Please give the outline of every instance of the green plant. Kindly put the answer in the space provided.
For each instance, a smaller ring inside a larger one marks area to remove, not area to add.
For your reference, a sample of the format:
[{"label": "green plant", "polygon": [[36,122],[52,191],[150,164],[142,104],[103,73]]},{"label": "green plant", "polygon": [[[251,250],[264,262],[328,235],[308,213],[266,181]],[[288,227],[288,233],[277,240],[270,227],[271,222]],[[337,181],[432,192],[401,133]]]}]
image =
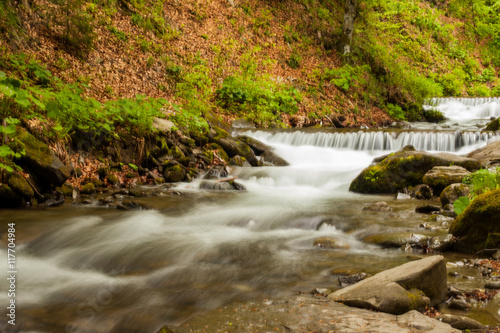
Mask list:
[{"label": "green plant", "polygon": [[300,66],[301,58],[298,54],[294,52],[290,56],[286,61],[287,64],[290,68],[295,69],[299,68]]},{"label": "green plant", "polygon": [[471,186],[471,190],[468,197],[461,197],[454,202],[454,209],[457,214],[460,214],[468,206],[469,202],[479,195],[489,191],[495,190],[500,188],[500,167],[498,167],[493,171],[486,169],[481,169],[464,177],[463,183]]},{"label": "green plant", "polygon": [[389,103],[386,105],[388,114],[393,118],[397,120],[405,120],[405,113],[399,105],[395,105],[393,104]]},{"label": "green plant", "polygon": [[8,172],[13,172],[15,168],[17,170],[22,170],[13,160],[21,157],[25,152],[20,142],[16,140],[15,133],[16,135],[16,128],[20,121],[15,118],[9,117],[4,119],[5,123],[5,126],[0,125],[0,135],[2,138],[2,143],[0,146],[0,171],[4,170]]}]

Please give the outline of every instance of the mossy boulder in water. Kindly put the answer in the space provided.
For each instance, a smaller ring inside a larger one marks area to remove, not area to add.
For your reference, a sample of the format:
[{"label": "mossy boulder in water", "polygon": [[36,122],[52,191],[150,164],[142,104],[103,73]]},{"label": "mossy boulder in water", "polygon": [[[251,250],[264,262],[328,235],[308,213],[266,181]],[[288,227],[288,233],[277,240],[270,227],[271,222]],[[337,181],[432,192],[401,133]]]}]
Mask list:
[{"label": "mossy boulder in water", "polygon": [[470,186],[465,184],[460,183],[456,183],[448,186],[441,192],[440,197],[441,203],[443,207],[449,204],[453,204],[459,197],[466,196],[470,193]]},{"label": "mossy boulder in water", "polygon": [[259,162],[256,157],[252,149],[246,144],[239,140],[229,137],[224,138],[220,138],[216,140],[216,143],[221,146],[230,158],[238,155],[246,158],[249,163],[253,166],[258,166]]},{"label": "mossy boulder in water", "polygon": [[43,185],[43,187],[60,186],[70,177],[70,173],[68,169],[59,159],[49,147],[37,139],[32,135],[23,129],[19,129],[17,133],[18,139],[23,143],[26,154],[21,157],[21,163],[28,168],[30,172],[36,176],[37,182]]},{"label": "mossy boulder in water", "polygon": [[349,190],[354,192],[363,193],[394,193],[408,187],[422,184],[422,179],[425,174],[435,166],[445,166],[456,165],[461,166],[470,171],[478,170],[482,165],[475,159],[462,157],[447,153],[432,154],[424,151],[417,151],[410,149],[412,147],[405,147],[403,150],[389,155],[379,162],[363,170],[352,182]]},{"label": "mossy boulder in water", "polygon": [[471,253],[486,249],[497,248],[500,244],[500,189],[496,190],[490,191],[475,198],[464,211],[464,212],[457,217],[450,227],[449,232],[458,238],[455,247],[456,251]]},{"label": "mossy boulder in water", "polygon": [[186,176],[186,171],[183,166],[179,165],[181,164],[175,164],[177,165],[172,165],[165,168],[164,175],[165,181],[168,182],[181,182]]},{"label": "mossy boulder in water", "polygon": [[17,193],[22,197],[27,200],[31,199],[34,195],[34,191],[33,189],[26,179],[22,176],[16,173],[11,173],[6,177],[7,179],[7,183],[11,189],[15,191]]},{"label": "mossy boulder in water", "polygon": [[492,131],[496,131],[500,129],[500,118],[496,118],[487,124],[486,129],[487,130]]},{"label": "mossy boulder in water", "polygon": [[241,135],[236,138],[238,139],[246,144],[253,150],[256,155],[260,155],[267,151],[271,150],[271,147],[268,146],[260,141],[248,136],[245,135]]}]

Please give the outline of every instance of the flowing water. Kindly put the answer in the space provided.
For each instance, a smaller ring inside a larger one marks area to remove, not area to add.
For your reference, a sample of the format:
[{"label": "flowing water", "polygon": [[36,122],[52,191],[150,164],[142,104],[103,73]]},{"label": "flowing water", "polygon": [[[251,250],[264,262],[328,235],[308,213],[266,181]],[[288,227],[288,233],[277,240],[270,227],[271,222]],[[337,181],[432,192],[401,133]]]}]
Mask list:
[{"label": "flowing water", "polygon": [[[412,130],[364,131],[253,131],[244,133],[271,145],[278,154],[291,164],[285,167],[236,168],[232,172],[249,191],[229,193],[198,190],[199,180],[177,186],[180,196],[165,195],[141,199],[153,210],[119,212],[96,207],[92,208],[69,205],[43,210],[0,210],[1,253],[0,272],[7,272],[7,223],[16,223],[16,256],[17,272],[16,291],[17,320],[15,328],[5,323],[5,313],[0,321],[0,332],[155,332],[164,324],[178,324],[195,314],[231,302],[270,297],[285,297],[299,291],[307,292],[316,287],[338,288],[338,275],[360,272],[373,274],[411,260],[414,255],[398,249],[387,249],[360,241],[366,235],[407,232],[432,236],[446,234],[446,229],[429,231],[419,227],[429,216],[414,213],[414,200],[394,200],[392,196],[359,195],[348,191],[350,181],[376,157],[412,144],[419,149],[465,153],[496,139],[495,134],[479,132],[478,125],[484,126],[489,116],[500,115],[499,99],[482,100],[444,99],[430,102],[451,120],[439,125],[412,124]],[[331,237],[342,241],[343,249],[325,249],[312,246],[318,237]],[[366,212],[362,207],[378,201],[387,201],[393,212]],[[8,304],[7,285],[0,285],[0,305]],[[490,324],[499,318],[492,314],[485,319]]]}]

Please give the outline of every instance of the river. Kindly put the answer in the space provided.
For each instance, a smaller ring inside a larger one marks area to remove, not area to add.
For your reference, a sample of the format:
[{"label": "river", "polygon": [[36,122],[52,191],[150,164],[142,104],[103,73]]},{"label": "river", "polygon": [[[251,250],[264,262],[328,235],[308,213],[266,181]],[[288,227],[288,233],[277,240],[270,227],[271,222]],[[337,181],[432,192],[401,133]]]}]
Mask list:
[{"label": "river", "polygon": [[[373,274],[411,260],[415,254],[396,249],[389,249],[360,241],[368,235],[401,232],[412,232],[431,236],[446,235],[446,230],[424,230],[420,227],[430,216],[415,213],[415,200],[395,200],[393,195],[360,195],[347,191],[351,180],[376,157],[399,149],[408,144],[430,151],[447,151],[464,154],[497,138],[479,131],[491,116],[500,116],[500,99],[433,99],[429,104],[443,112],[450,119],[442,124],[413,124],[410,130],[338,130],[248,131],[244,133],[271,145],[277,153],[291,164],[285,167],[235,168],[231,172],[247,188],[246,192],[211,192],[198,189],[200,180],[176,186],[177,195],[166,194],[142,199],[152,209],[124,212],[102,208],[67,205],[48,209],[0,210],[1,258],[7,258],[7,222],[16,224],[16,326],[7,325],[4,313],[0,322],[0,332],[155,332],[164,324],[180,324],[192,315],[235,301],[286,296],[320,287],[338,288],[337,278],[342,275],[362,272]],[[312,246],[318,237],[332,237],[344,243],[344,249],[325,249]],[[363,206],[384,200],[394,209],[391,213],[362,211]],[[0,286],[0,304],[9,304],[8,286],[4,282]],[[484,316],[490,324],[500,319],[493,314]],[[0,271],[7,272],[7,260],[1,259]],[[449,253],[447,259],[452,261],[465,256]]]}]

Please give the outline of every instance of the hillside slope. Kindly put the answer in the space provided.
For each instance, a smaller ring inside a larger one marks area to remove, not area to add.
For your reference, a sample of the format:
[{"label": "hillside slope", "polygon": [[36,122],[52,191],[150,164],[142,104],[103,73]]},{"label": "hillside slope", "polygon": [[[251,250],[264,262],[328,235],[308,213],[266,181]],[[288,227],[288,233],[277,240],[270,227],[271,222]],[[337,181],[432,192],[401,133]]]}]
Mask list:
[{"label": "hillside slope", "polygon": [[292,0],[278,1],[249,0],[175,1],[147,0],[105,0],[61,2],[42,0],[24,1],[23,5],[13,1],[5,2],[2,12],[0,69],[10,75],[19,76],[19,66],[13,65],[11,54],[26,54],[28,59],[34,59],[65,82],[75,82],[85,87],[84,95],[103,101],[133,97],[137,94],[166,99],[171,103],[165,114],[182,126],[208,112],[216,113],[229,120],[235,117],[247,117],[262,126],[273,126],[281,121],[285,125],[310,125],[329,122],[333,117],[339,117],[344,126],[374,126],[395,119],[420,119],[420,105],[426,97],[456,95],[483,96],[500,95],[497,73],[500,63],[498,9],[500,1],[474,1],[472,6],[466,0],[434,1],[364,1],[359,5],[354,36],[353,63],[345,65],[335,46],[340,36],[343,11],[343,1]]}]

